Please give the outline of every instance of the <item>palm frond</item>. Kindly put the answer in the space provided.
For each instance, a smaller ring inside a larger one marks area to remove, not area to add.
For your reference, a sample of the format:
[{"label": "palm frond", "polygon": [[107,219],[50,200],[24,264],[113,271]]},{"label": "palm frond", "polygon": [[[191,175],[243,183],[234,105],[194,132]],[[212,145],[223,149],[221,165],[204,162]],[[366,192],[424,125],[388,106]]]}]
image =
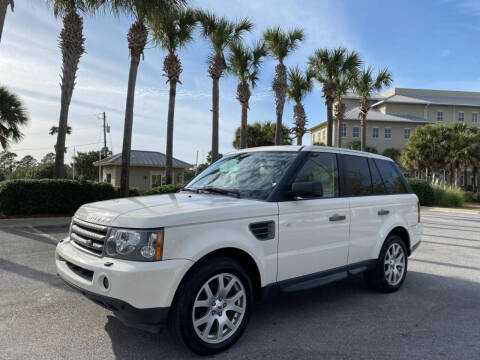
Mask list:
[{"label": "palm frond", "polygon": [[307,94],[313,90],[313,78],[312,74],[309,70],[303,71],[297,66],[289,69],[288,74],[288,80],[289,82],[287,92],[288,99],[292,100],[296,103],[301,103]]},{"label": "palm frond", "polygon": [[235,41],[230,44],[230,52],[228,57],[229,69],[241,82],[247,82],[254,88],[258,80],[263,57],[266,56],[266,49],[263,42],[257,42],[251,49],[239,41]]},{"label": "palm frond", "polygon": [[304,33],[302,29],[296,28],[289,32],[285,32],[278,26],[276,27],[268,28],[264,33],[264,40],[266,43],[268,51],[270,55],[283,64],[283,60],[293,51],[297,48],[299,44],[304,38]]},{"label": "palm frond", "polygon": [[23,138],[23,134],[20,128],[27,124],[29,120],[26,109],[24,107],[20,99],[14,94],[10,92],[4,87],[0,87],[0,132],[1,144],[4,149],[7,147],[10,141],[18,142]]}]

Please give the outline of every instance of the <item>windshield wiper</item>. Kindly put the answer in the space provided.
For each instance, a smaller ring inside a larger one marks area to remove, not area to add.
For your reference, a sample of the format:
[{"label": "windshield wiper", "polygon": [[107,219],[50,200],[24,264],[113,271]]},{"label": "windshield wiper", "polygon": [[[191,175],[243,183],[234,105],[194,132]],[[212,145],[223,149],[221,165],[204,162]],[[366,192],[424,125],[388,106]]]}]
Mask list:
[{"label": "windshield wiper", "polygon": [[199,193],[199,189],[195,188],[182,188],[181,191],[186,191],[190,192]]},{"label": "windshield wiper", "polygon": [[234,195],[238,198],[240,198],[240,191],[236,190],[230,190],[218,188],[210,187],[206,187],[204,188],[200,188],[197,190],[208,192],[215,193],[223,195]]}]

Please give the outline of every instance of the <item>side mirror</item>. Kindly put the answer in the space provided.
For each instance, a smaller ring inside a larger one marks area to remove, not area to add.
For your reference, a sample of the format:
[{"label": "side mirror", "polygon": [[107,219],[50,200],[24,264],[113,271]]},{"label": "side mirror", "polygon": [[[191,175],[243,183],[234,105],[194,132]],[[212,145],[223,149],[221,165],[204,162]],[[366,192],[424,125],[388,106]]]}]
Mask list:
[{"label": "side mirror", "polygon": [[293,196],[304,197],[322,197],[323,195],[323,187],[321,182],[297,182],[292,184],[292,187],[291,192]]}]

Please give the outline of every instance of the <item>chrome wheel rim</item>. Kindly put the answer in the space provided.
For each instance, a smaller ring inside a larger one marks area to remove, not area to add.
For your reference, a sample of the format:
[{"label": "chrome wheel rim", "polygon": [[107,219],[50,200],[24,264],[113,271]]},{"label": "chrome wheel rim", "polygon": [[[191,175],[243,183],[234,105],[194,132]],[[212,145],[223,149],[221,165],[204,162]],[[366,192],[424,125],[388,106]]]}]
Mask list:
[{"label": "chrome wheel rim", "polygon": [[246,294],[245,289],[242,283],[235,275],[227,273],[222,273],[214,276],[207,281],[201,288],[197,294],[193,305],[192,316],[193,325],[197,335],[207,343],[214,344],[222,342],[228,339],[238,330],[246,312]]},{"label": "chrome wheel rim", "polygon": [[398,285],[401,281],[404,275],[405,271],[405,254],[403,249],[401,245],[397,243],[393,243],[388,249],[385,256],[384,269],[385,277],[389,285],[394,286]]}]

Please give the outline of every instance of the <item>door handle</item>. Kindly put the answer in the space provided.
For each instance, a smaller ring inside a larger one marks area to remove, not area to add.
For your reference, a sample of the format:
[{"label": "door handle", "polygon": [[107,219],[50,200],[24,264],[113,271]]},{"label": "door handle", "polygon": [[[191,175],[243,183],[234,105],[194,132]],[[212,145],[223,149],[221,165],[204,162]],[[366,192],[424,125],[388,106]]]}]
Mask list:
[{"label": "door handle", "polygon": [[388,215],[389,214],[389,210],[382,209],[376,213],[380,216],[384,215]]},{"label": "door handle", "polygon": [[341,221],[346,219],[346,216],[344,215],[334,214],[333,216],[329,217],[329,221]]}]

